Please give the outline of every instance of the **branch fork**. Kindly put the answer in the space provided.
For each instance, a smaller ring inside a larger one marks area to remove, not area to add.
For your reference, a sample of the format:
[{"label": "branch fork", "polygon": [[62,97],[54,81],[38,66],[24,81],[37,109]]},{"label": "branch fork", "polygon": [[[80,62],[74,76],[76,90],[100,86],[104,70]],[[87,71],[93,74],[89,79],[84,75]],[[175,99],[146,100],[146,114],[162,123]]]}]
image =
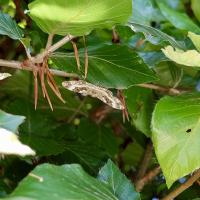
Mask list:
[{"label": "branch fork", "polygon": [[30,57],[32,56],[28,55],[28,59],[24,61],[20,64],[21,69],[26,69],[26,68],[31,71],[33,71],[34,79],[34,89],[35,109],[37,108],[38,96],[38,77],[39,77],[41,85],[43,96],[45,99],[46,97],[51,109],[53,110],[53,108],[47,89],[45,83],[45,76],[46,74],[46,79],[49,86],[57,97],[64,103],[65,103],[65,101],[62,97],[58,87],[56,84],[55,80],[54,80],[52,71],[49,69],[48,64],[48,56],[66,43],[72,40],[74,37],[70,35],[68,35],[55,44],[53,46],[52,44],[53,38],[53,34],[50,34],[47,41],[46,50],[40,54],[39,54],[35,57]]}]

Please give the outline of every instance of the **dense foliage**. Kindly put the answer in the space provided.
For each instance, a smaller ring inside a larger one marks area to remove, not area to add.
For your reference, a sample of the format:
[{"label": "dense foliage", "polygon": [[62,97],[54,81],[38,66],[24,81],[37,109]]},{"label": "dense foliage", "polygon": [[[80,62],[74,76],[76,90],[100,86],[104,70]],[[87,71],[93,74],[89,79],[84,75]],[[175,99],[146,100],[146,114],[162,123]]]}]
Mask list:
[{"label": "dense foliage", "polygon": [[200,75],[199,71],[200,63],[200,0],[102,0],[98,1],[90,0],[0,0],[0,188],[0,198],[11,200],[73,200],[135,200],[164,199],[191,200],[200,198],[200,155]]}]

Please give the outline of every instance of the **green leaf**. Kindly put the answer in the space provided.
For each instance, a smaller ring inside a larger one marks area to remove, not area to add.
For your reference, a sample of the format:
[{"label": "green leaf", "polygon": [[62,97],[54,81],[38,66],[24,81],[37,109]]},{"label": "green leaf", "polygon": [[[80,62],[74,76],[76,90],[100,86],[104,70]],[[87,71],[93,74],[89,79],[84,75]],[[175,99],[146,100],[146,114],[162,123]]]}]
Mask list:
[{"label": "green leaf", "polygon": [[124,162],[125,164],[130,166],[130,168],[137,170],[137,168],[141,162],[142,159],[144,155],[145,150],[144,150],[143,146],[136,141],[132,142],[134,143],[129,144],[126,148],[122,153],[121,155]]},{"label": "green leaf", "polygon": [[63,130],[58,130],[56,129],[59,125],[46,115],[43,112],[35,111],[33,105],[27,102],[23,102],[23,99],[18,99],[9,104],[9,106],[8,110],[14,113],[20,114],[26,116],[26,119],[22,126],[20,127],[19,132],[19,137],[21,141],[25,144],[26,144],[32,148],[37,152],[37,155],[43,156],[56,155],[65,151],[65,142],[59,137],[62,133]]},{"label": "green leaf", "polygon": [[133,0],[133,14],[130,20],[140,24],[150,25],[152,21],[157,22],[158,22],[164,19],[160,11],[156,6],[154,2],[155,1],[149,0]]},{"label": "green leaf", "polygon": [[100,148],[104,149],[109,155],[113,157],[118,153],[116,137],[115,136],[112,129],[110,127],[100,126],[97,125],[90,120],[84,119],[82,120],[81,120],[78,130],[79,137],[87,143],[91,145],[93,145],[92,144],[97,146]]},{"label": "green leaf", "polygon": [[92,173],[96,173],[96,170],[101,166],[103,161],[108,157],[104,151],[100,148],[99,148],[95,145],[90,144],[90,145],[86,143],[77,141],[73,142],[74,141],[69,141],[71,142],[66,142],[65,146],[65,150],[67,150],[60,156],[65,158],[65,160],[70,161],[73,163],[79,163],[87,169]]},{"label": "green leaf", "polygon": [[118,197],[119,200],[140,200],[140,194],[136,192],[134,188],[132,183],[128,180],[124,174],[122,174],[115,164],[110,160],[109,160],[105,166],[100,170],[98,177],[99,180],[103,182],[108,184],[112,190],[113,194]]},{"label": "green leaf", "polygon": [[23,38],[23,33],[22,31],[15,21],[8,15],[1,12],[0,13],[0,35],[6,35],[13,39],[18,40],[19,40]]},{"label": "green leaf", "polygon": [[44,164],[37,167],[31,172],[32,176],[28,175],[19,185],[15,190],[9,197],[5,199],[9,200],[26,199],[37,200],[42,198],[42,200],[56,200],[54,199],[65,200],[79,199],[86,200],[117,200],[118,198],[113,194],[111,190],[106,184],[101,182],[90,176],[83,170],[81,166],[75,164],[71,165],[56,166],[48,164]]},{"label": "green leaf", "polygon": [[168,57],[167,59],[166,57],[163,53],[159,51],[160,52],[154,51],[145,51],[143,52],[138,52],[138,53],[142,58],[144,61],[148,66],[153,68],[158,64],[165,61],[169,61]]},{"label": "green leaf", "polygon": [[200,13],[199,0],[191,0],[191,7],[193,11],[194,14],[198,20],[199,22],[200,20]]},{"label": "green leaf", "polygon": [[159,30],[149,26],[137,23],[131,21],[130,20],[129,25],[135,33],[136,32],[142,32],[147,40],[153,44],[156,45],[160,44],[162,45],[166,44],[166,42],[171,44],[174,48],[185,49],[185,44],[182,42],[177,42],[174,38]]},{"label": "green leaf", "polygon": [[79,36],[87,34],[94,29],[101,28],[112,28],[116,24],[122,24],[126,22],[131,14],[132,10],[132,0],[115,0],[113,3],[113,0],[103,0],[99,1],[87,0],[50,0],[36,0],[29,4],[30,14],[31,17],[44,32],[62,35],[73,34],[71,35]]},{"label": "green leaf", "polygon": [[0,127],[8,130],[14,133],[17,131],[19,125],[23,123],[25,119],[25,117],[16,115],[9,114],[4,112],[5,111],[0,110]]},{"label": "green leaf", "polygon": [[[9,96],[8,100],[13,101],[12,98],[16,99],[20,98],[21,102],[28,101],[33,106],[29,105],[32,111],[34,104],[33,79],[32,72],[22,71],[17,71],[13,76],[8,79],[3,81],[0,88],[0,93]],[[80,99],[75,98],[73,93],[70,92],[65,89],[60,88],[60,90],[64,99],[68,101],[64,105],[59,99],[55,97],[49,89],[48,91],[54,108],[54,112],[50,112],[49,106],[47,102],[43,97],[42,92],[39,87],[39,92],[38,107],[37,111],[40,111],[43,115],[44,113],[52,117],[61,119],[62,118],[67,119],[65,118],[71,116],[73,112],[74,113],[81,102]],[[86,108],[83,108],[79,110],[83,115],[87,115],[86,110],[87,112]],[[57,81],[57,84],[61,84],[60,82],[62,81]],[[48,85],[47,88],[48,90]],[[35,112],[34,110],[33,113]]]},{"label": "green leaf", "polygon": [[192,32],[190,32],[189,31],[188,36],[191,40],[195,46],[198,51],[200,52],[200,35],[198,35]]},{"label": "green leaf", "polygon": [[177,49],[176,51],[172,46],[168,46],[163,49],[162,50],[166,57],[167,57],[171,60],[177,63],[182,65],[196,67],[200,67],[200,53],[195,50],[189,50],[184,52],[184,51]]},{"label": "green leaf", "polygon": [[198,93],[183,95],[176,97],[165,97],[160,100],[156,106],[153,114],[152,121],[153,144],[154,144],[156,154],[167,182],[168,188],[178,179],[187,175],[200,167],[199,153],[200,149],[200,139],[199,141],[200,133],[200,103],[199,105],[200,94]]},{"label": "green leaf", "polygon": [[180,29],[197,33],[197,34],[200,33],[200,27],[193,22],[189,17],[187,14],[176,11],[173,9],[169,8],[166,4],[161,1],[157,0],[157,2],[163,15],[164,15],[166,19],[170,21],[176,28]]},{"label": "green leaf", "polygon": [[[108,88],[112,88],[125,89],[136,84],[154,81],[158,79],[157,78],[154,73],[150,70],[136,52],[130,49],[126,46],[114,45],[105,45],[102,47],[89,47],[88,50],[89,65],[88,76],[88,81],[95,84]],[[67,71],[70,69],[76,69],[76,61],[74,57],[74,53],[69,54],[65,54],[55,53],[52,58],[55,65],[60,69]],[[81,65],[83,75],[84,71],[84,51],[79,50],[79,54]]]},{"label": "green leaf", "polygon": [[132,121],[136,128],[142,132],[148,137],[151,135],[150,125],[152,112],[153,112],[153,95],[151,90],[143,88],[133,87],[125,91],[124,94],[126,98],[127,107],[130,115],[132,119]]},{"label": "green leaf", "polygon": [[[176,65],[176,63],[168,62],[164,62],[159,64],[153,69],[155,70],[158,77],[159,77],[159,81],[156,82],[157,84],[162,85],[168,87],[173,87],[173,88],[178,86],[181,82],[183,78],[183,69]],[[191,73],[191,69],[192,68],[188,69]]]}]

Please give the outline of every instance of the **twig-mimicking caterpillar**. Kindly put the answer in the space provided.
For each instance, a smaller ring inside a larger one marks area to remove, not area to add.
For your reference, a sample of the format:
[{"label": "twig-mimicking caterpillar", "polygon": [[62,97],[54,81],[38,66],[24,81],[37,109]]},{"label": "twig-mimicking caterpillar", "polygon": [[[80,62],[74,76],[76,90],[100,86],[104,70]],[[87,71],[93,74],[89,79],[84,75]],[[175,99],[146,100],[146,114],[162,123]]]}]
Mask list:
[{"label": "twig-mimicking caterpillar", "polygon": [[102,87],[97,86],[82,80],[78,80],[80,81],[64,81],[62,84],[65,88],[71,91],[82,94],[84,96],[90,96],[98,99],[107,104],[113,108],[121,110],[125,109],[124,108],[124,107],[119,99],[113,95],[111,91]]}]

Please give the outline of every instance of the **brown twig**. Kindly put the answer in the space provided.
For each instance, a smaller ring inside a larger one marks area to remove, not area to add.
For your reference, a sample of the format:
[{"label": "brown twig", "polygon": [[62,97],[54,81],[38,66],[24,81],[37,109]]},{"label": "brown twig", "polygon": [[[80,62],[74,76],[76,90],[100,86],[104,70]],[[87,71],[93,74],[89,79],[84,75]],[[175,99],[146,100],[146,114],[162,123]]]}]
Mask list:
[{"label": "brown twig", "polygon": [[88,56],[88,50],[86,44],[86,39],[84,35],[83,38],[85,51],[84,56],[85,54],[85,72],[84,79],[86,79],[88,74],[88,66],[89,68],[88,63],[89,65]]},{"label": "brown twig", "polygon": [[42,63],[44,58],[47,57],[47,56],[55,51],[70,41],[76,37],[69,35],[66,36],[62,39],[40,54],[39,54],[31,60],[33,61],[31,62],[38,63]]},{"label": "brown twig", "polygon": [[169,88],[153,84],[143,83],[145,84],[138,84],[137,86],[145,88],[147,88],[160,91],[160,92],[167,93],[171,95],[178,95],[186,91],[181,91],[181,90],[174,88]]},{"label": "brown twig", "polygon": [[145,150],[144,156],[142,160],[140,165],[138,166],[140,167],[137,173],[135,180],[135,184],[137,184],[138,181],[143,178],[146,172],[149,165],[149,163],[152,157],[153,149],[153,145],[151,141],[150,140],[146,147],[146,152]]},{"label": "brown twig", "polygon": [[[29,71],[33,71],[33,68],[27,64],[22,62],[16,61],[12,61],[4,60],[0,59],[0,66],[5,67],[7,67],[16,69]],[[54,75],[62,77],[68,77],[77,78],[80,77],[76,74],[72,73],[65,73],[67,72],[51,69],[50,68],[50,72]]]},{"label": "brown twig", "polygon": [[74,51],[74,53],[76,60],[78,70],[80,71],[80,62],[78,50],[77,46],[75,42],[71,41]]},{"label": "brown twig", "polygon": [[[191,90],[185,90],[176,88],[169,88],[158,85],[146,83],[142,84],[140,84],[136,85],[136,86],[150,89],[160,91],[158,92],[166,93],[170,95],[177,95],[187,92]],[[0,66],[5,67],[13,68],[17,69],[24,70],[32,71],[33,69],[27,65],[25,66],[27,67],[22,67],[24,66],[23,62],[16,61],[12,61],[4,60],[0,59]],[[50,72],[54,75],[62,77],[67,77],[78,78],[79,76],[77,74],[73,73],[67,73],[63,71],[58,70],[50,69]]]},{"label": "brown twig", "polygon": [[160,166],[157,167],[147,173],[144,177],[137,181],[137,183],[135,185],[136,191],[141,192],[144,187],[144,186],[153,180],[155,176],[156,177],[161,171],[161,170]]},{"label": "brown twig", "polygon": [[118,90],[117,92],[117,96],[121,102],[124,108],[122,111],[122,116],[124,124],[125,122],[126,118],[128,122],[129,120],[129,116],[128,109],[127,109],[125,97],[122,90]]},{"label": "brown twig", "polygon": [[21,19],[26,19],[24,20],[28,21],[28,17],[25,15],[24,11],[21,6],[22,2],[22,1],[19,0],[15,0],[13,1],[16,7],[16,17],[19,22]]},{"label": "brown twig", "polygon": [[85,98],[80,104],[73,114],[72,115],[68,120],[67,123],[71,123],[79,112],[80,112],[81,109],[84,105],[87,98]]},{"label": "brown twig", "polygon": [[200,177],[200,169],[198,169],[186,182],[181,185],[176,189],[163,198],[161,199],[164,200],[172,200],[178,196],[180,194],[193,185]]},{"label": "brown twig", "polygon": [[115,28],[113,28],[112,31],[112,42],[116,44],[120,43],[120,38]]},{"label": "brown twig", "polygon": [[90,116],[91,120],[95,122],[96,124],[100,124],[108,115],[108,114],[112,112],[113,110],[111,107],[105,104],[99,107],[93,111],[91,112]]},{"label": "brown twig", "polygon": [[47,51],[52,45],[53,43],[54,34],[49,34],[47,41],[46,48]]}]

